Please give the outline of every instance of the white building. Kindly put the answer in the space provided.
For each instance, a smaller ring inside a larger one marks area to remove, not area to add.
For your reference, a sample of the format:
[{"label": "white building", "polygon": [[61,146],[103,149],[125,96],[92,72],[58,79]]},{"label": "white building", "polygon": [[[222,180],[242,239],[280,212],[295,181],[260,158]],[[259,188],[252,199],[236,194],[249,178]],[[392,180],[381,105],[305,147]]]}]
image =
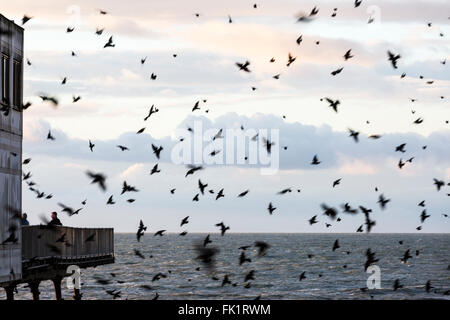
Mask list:
[{"label": "white building", "polygon": [[22,278],[22,261],[20,219],[13,214],[21,213],[21,193],[22,173],[21,169],[22,157],[22,113],[23,81],[23,47],[24,33],[22,28],[0,14],[0,145],[0,285]]}]

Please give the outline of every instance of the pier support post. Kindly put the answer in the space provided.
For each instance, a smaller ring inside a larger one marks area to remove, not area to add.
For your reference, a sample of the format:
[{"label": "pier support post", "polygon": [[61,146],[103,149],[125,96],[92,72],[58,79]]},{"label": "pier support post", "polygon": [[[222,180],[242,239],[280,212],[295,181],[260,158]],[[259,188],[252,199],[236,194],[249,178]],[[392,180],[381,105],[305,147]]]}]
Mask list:
[{"label": "pier support post", "polygon": [[76,300],[81,300],[82,296],[81,291],[80,293],[80,289],[78,289],[74,288],[74,292],[73,299]]},{"label": "pier support post", "polygon": [[28,283],[31,292],[33,297],[33,300],[39,300],[40,293],[39,288],[40,281],[36,280]]},{"label": "pier support post", "polygon": [[55,297],[56,300],[62,300],[61,285],[61,284],[63,277],[59,276],[58,276],[54,278],[53,277],[52,281],[54,285]]},{"label": "pier support post", "polygon": [[6,298],[9,302],[10,301],[14,300],[14,292],[15,286],[11,285],[5,287],[4,288],[6,292]]}]

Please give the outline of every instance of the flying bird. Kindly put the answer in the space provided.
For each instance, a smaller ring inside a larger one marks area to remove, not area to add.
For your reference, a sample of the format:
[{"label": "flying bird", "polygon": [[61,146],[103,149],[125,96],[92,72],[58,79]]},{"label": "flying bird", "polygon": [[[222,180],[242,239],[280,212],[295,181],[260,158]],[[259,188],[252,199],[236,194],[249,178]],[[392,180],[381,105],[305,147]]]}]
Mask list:
[{"label": "flying bird", "polygon": [[402,57],[398,54],[395,54],[390,51],[387,51],[388,57],[388,59],[391,63],[394,69],[397,69],[397,61]]},{"label": "flying bird", "polygon": [[98,185],[102,191],[106,191],[107,187],[106,186],[106,177],[104,174],[100,173],[94,173],[90,171],[86,171],[86,174],[92,179],[91,184],[95,184],[94,183],[98,184]]},{"label": "flying bird", "polygon": [[115,47],[115,44],[113,42],[113,36],[109,36],[111,37],[109,38],[107,43],[105,44],[103,48],[111,47]]},{"label": "flying bird", "polygon": [[248,73],[251,72],[248,67],[251,64],[249,63],[251,62],[247,61],[243,63],[241,63],[237,62],[236,65],[237,66],[239,67],[239,70],[244,71]]}]

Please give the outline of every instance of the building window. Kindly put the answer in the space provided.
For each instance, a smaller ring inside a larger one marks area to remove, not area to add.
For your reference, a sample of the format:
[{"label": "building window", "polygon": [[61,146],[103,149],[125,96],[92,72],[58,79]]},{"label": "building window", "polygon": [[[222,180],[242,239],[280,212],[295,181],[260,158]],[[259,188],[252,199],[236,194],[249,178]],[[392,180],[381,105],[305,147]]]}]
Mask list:
[{"label": "building window", "polygon": [[14,106],[20,108],[20,107],[22,103],[22,87],[21,83],[22,77],[22,67],[20,62],[16,60],[14,60],[13,71],[13,102]]},{"label": "building window", "polygon": [[2,81],[2,92],[1,99],[3,103],[9,104],[9,57],[5,55],[2,55],[1,67],[2,71],[1,77]]}]

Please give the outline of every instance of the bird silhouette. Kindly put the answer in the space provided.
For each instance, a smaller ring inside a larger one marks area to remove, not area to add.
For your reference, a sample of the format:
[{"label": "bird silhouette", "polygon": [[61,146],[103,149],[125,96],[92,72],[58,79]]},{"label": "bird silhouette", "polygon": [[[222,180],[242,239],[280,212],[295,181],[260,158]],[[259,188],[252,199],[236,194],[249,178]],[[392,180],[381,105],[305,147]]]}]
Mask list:
[{"label": "bird silhouette", "polygon": [[247,61],[243,63],[236,62],[236,66],[238,66],[239,70],[244,71],[248,73],[251,72],[248,67],[249,67],[250,63],[251,62]]},{"label": "bird silhouette", "polygon": [[399,54],[395,54],[390,51],[387,51],[388,57],[388,59],[391,63],[394,69],[398,69],[397,64],[398,60],[402,57]]},{"label": "bird silhouette", "polygon": [[386,207],[387,203],[388,203],[392,200],[390,199],[386,199],[383,194],[380,194],[379,197],[378,203],[380,204],[380,208],[384,210]]},{"label": "bird silhouette", "polygon": [[113,36],[109,36],[111,37],[109,38],[107,43],[105,44],[103,48],[114,47],[115,47],[115,44],[113,42]]},{"label": "bird silhouette", "polygon": [[98,184],[99,188],[103,191],[105,191],[107,190],[106,183],[106,175],[105,175],[101,173],[95,173],[90,171],[86,171],[87,176],[91,178],[92,179],[91,184]]},{"label": "bird silhouette", "polygon": [[267,209],[269,212],[271,216],[273,213],[277,208],[272,205],[272,202],[270,202]]}]

